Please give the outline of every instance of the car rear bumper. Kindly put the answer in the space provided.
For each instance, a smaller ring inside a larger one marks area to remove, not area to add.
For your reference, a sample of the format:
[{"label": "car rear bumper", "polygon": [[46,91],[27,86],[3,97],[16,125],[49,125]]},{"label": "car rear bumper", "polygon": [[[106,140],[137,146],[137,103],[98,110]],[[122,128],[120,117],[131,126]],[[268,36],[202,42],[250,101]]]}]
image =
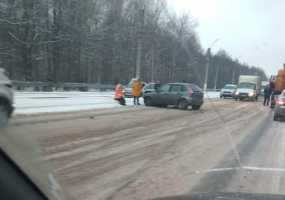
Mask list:
[{"label": "car rear bumper", "polygon": [[257,97],[255,96],[249,96],[248,94],[244,94],[242,95],[235,95],[234,98],[237,99],[254,99]]},{"label": "car rear bumper", "polygon": [[233,97],[235,95],[233,94],[227,93],[223,93],[219,95],[222,97]]},{"label": "car rear bumper", "polygon": [[[124,97],[127,98],[133,98],[134,96],[130,93],[124,93]],[[141,94],[140,97],[143,97],[143,94]]]},{"label": "car rear bumper", "polygon": [[124,92],[124,96],[127,98],[132,98],[133,97],[132,92],[131,90],[125,90]]},{"label": "car rear bumper", "polygon": [[133,95],[131,94],[125,94],[127,93],[124,94],[125,98],[133,98]]},{"label": "car rear bumper", "polygon": [[285,107],[281,107],[279,106],[275,108],[275,114],[276,114],[280,117],[285,117]]},{"label": "car rear bumper", "polygon": [[199,99],[188,99],[188,103],[191,107],[191,105],[195,105],[199,106],[203,104],[205,102],[203,100]]}]

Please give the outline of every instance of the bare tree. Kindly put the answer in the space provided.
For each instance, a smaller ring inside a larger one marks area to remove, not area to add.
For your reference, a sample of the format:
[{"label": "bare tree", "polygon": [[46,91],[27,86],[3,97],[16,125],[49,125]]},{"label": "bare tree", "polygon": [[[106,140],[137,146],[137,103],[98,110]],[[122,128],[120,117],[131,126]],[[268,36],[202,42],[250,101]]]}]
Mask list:
[{"label": "bare tree", "polygon": [[[82,1],[74,0],[2,0],[0,4],[0,67],[5,67],[13,80],[64,82],[113,83],[116,79],[126,82],[138,74],[146,81],[158,81],[162,82],[183,81],[194,82],[201,85],[200,81],[203,77],[205,72],[205,54],[200,44],[198,35],[195,31],[197,24],[189,14],[176,15],[170,12],[164,0],[86,0]],[[209,87],[220,87],[225,83],[235,81],[240,74],[258,74],[265,78],[264,72],[259,68],[249,66],[233,59],[224,52],[220,52],[212,58],[209,72],[216,75],[209,78]]]}]

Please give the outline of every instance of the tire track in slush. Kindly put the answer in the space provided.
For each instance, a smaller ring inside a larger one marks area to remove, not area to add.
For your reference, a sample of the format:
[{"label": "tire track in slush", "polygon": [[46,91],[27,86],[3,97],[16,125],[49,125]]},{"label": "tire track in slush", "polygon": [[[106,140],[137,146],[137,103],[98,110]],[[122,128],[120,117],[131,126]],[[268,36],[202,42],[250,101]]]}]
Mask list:
[{"label": "tire track in slush", "polygon": [[[78,142],[79,148],[78,150],[77,150],[76,145],[70,145],[69,148],[71,148],[65,151],[58,149],[53,149],[53,153],[48,153],[52,151],[49,151],[46,153],[50,155],[46,158],[48,159],[53,159],[58,158],[62,159],[62,157],[65,157],[74,154],[72,151],[80,153],[78,151],[80,149],[80,147],[84,147],[84,149],[81,153],[86,153],[90,152],[91,154],[98,149],[105,149],[109,147],[109,149],[112,145],[116,144],[116,146],[120,146],[120,143],[124,144],[123,140],[129,140],[134,139],[138,140],[139,139],[144,139],[142,138],[135,139],[138,137],[135,133],[134,135],[133,132],[138,132],[143,131],[144,127],[134,126],[136,127],[131,127],[127,129],[120,130],[119,133],[124,133],[128,130],[127,134],[119,135],[117,133],[115,134],[119,136],[113,137],[113,136],[109,138],[111,142],[106,142],[108,143],[100,145],[97,147],[93,147],[95,143],[102,143],[102,141],[98,139],[94,140],[93,142],[88,145]],[[215,125],[215,122],[210,122],[209,124],[207,119],[205,122],[201,121],[201,123],[195,124],[195,126],[200,127],[210,126]],[[150,127],[157,127],[157,123],[155,122],[149,126],[149,129],[153,129]],[[148,135],[152,135],[156,132],[161,132],[159,130],[152,132],[148,132]],[[90,137],[88,141],[85,137],[84,140],[88,142],[94,138],[95,137]],[[233,115],[239,114],[240,113],[235,111]],[[172,119],[173,123],[174,125],[176,120],[176,119]],[[80,156],[79,154],[78,159],[82,159],[81,154]],[[171,121],[167,119],[167,123],[171,123]],[[143,134],[143,138],[144,137],[148,136],[145,134]],[[168,134],[172,134],[171,130]],[[66,146],[66,143],[62,145]],[[60,152],[62,152],[62,155],[60,155]],[[56,157],[52,156],[54,154]],[[66,151],[66,156],[64,156],[65,154]],[[136,131],[134,130],[139,129]],[[82,157],[86,157],[86,154],[85,156]],[[86,133],[83,134],[86,135]],[[106,140],[106,138],[103,139]],[[87,147],[90,146],[90,148]]]},{"label": "tire track in slush", "polygon": [[[231,182],[233,177],[240,171],[234,170],[229,171],[225,170],[220,172],[208,174],[206,173],[205,177],[201,179],[201,181],[188,193],[207,192],[212,193],[221,192]],[[260,142],[262,138],[267,132],[271,125],[265,122],[271,121],[271,115],[266,115],[259,123],[259,125],[255,131],[251,133],[246,137],[236,146],[241,158],[241,162],[242,166],[245,161],[246,156],[252,152],[253,152],[256,147],[255,143]],[[224,159],[216,166],[213,168],[216,169],[226,168],[231,169],[239,169],[239,165],[235,160],[229,159],[233,156],[233,152],[229,152],[229,153],[225,155]]]},{"label": "tire track in slush", "polygon": [[[172,121],[176,121],[178,117],[182,118],[187,117],[191,117],[185,112],[179,112],[181,113],[177,113],[170,115],[172,116],[161,117],[158,119],[149,119],[145,121],[138,122],[127,127],[116,126],[113,128],[108,127],[107,130],[104,126],[104,130],[97,130],[96,138],[97,137],[105,137],[105,132],[111,133],[110,137],[104,138],[104,140],[109,139],[113,140],[116,133],[116,136],[118,132],[122,132],[133,129],[137,127],[143,127],[147,123],[149,128],[154,126],[154,127],[158,124],[164,121],[168,121],[170,124]],[[70,135],[60,135],[49,139],[49,143],[45,146],[47,146],[47,154],[48,154],[52,153],[48,150],[53,148],[53,146],[58,146],[55,153],[59,151],[65,151],[65,149],[60,149],[60,145],[66,146],[70,148],[69,144],[68,146],[69,141],[65,144],[59,141],[63,138],[69,137],[70,139]],[[81,131],[77,134],[79,139],[73,138],[74,142],[75,140],[75,145],[72,145],[72,148],[76,148],[76,144],[77,142],[79,146],[83,146],[84,145],[79,142],[81,139],[86,140],[89,138],[95,142],[95,144],[97,140],[98,143],[102,142],[98,139],[92,139],[94,138],[94,131],[84,132],[84,134]],[[238,115],[240,115],[243,111],[247,109],[247,106],[239,106],[235,112],[233,112],[230,110],[223,115],[227,116],[227,120],[235,119]],[[198,113],[192,113],[195,114],[199,114],[199,117],[204,114],[203,111],[195,111]],[[54,145],[50,142],[53,140],[60,143],[58,145]],[[133,133],[129,133],[130,137],[137,137]],[[118,140],[123,136],[119,136]],[[216,114],[213,112],[211,112],[211,114]],[[205,126],[209,125],[210,124],[205,124]],[[213,121],[209,123],[214,123]],[[197,115],[194,117],[198,117]],[[101,132],[101,134],[97,133]],[[82,138],[83,134],[84,138]],[[127,138],[124,139],[128,139],[128,136]]]},{"label": "tire track in slush", "polygon": [[[92,109],[84,111],[72,111],[68,112],[50,113],[32,114],[30,115],[22,114],[14,116],[10,124],[10,126],[19,126],[35,124],[42,124],[54,122],[65,121],[80,119],[89,118],[108,116],[120,114],[137,113],[138,111],[142,112],[149,111],[154,109],[158,109],[159,108],[148,107],[144,107],[142,106],[138,107],[132,106],[128,106],[130,107],[113,108],[101,109]],[[212,100],[204,104],[202,109],[207,109],[210,104],[210,107],[213,103],[218,104],[224,104],[222,105],[227,106],[231,105],[231,102],[227,102],[227,101],[220,102],[216,100]]]},{"label": "tire track in slush", "polygon": [[[117,129],[108,129],[103,131],[109,133],[107,139],[103,137],[103,140],[107,140],[105,144],[102,148],[107,149],[115,144],[117,145],[124,140],[124,143],[129,143],[128,141],[134,138],[138,140],[139,139],[137,135],[128,133],[127,135],[124,134],[120,135],[114,139],[114,135],[116,136],[118,131],[124,133],[125,130],[131,130],[138,125],[143,126],[147,122],[147,128],[154,126],[155,127],[164,125],[160,123],[177,124],[174,122],[178,122],[182,120],[183,124],[186,119],[192,123],[185,123],[185,127],[183,129],[169,133],[169,134],[174,136],[174,139],[164,143],[159,149],[155,148],[151,148],[150,153],[146,155],[142,154],[138,156],[145,160],[147,156],[148,161],[144,165],[143,167],[138,170],[133,174],[129,176],[124,179],[125,184],[124,184],[113,193],[109,198],[112,199],[115,195],[115,194],[129,185],[146,170],[154,163],[161,158],[164,153],[172,146],[180,139],[183,134],[185,130],[199,129],[199,127],[209,127],[210,130],[216,124],[212,122],[215,121],[215,113],[205,113],[202,111],[196,111],[191,113],[189,116],[189,112],[184,112],[174,113],[173,116],[165,117],[161,119],[157,120],[149,119],[151,120],[142,121],[141,123],[132,125],[132,124],[126,128],[122,130],[121,128]],[[220,108],[223,110],[224,114],[228,115],[229,119],[234,119],[246,110],[251,105],[241,105],[237,104],[237,108],[232,109],[227,107],[225,108]],[[66,157],[59,157],[57,160],[66,159],[75,155],[71,155]],[[93,133],[82,133],[81,131],[80,135],[89,136]],[[211,115],[207,120],[203,120],[204,115]],[[197,122],[202,117],[202,123]],[[78,146],[84,145],[84,143],[78,143]],[[148,132],[149,136],[153,134],[153,132]],[[83,155],[79,155],[79,158],[86,154],[85,151]],[[102,141],[98,141],[95,141],[96,144]],[[94,150],[90,150],[90,153],[94,151]],[[103,136],[107,136],[104,133]],[[85,163],[88,165],[91,163]],[[119,156],[118,154],[114,157]],[[67,135],[63,137],[68,137]],[[82,165],[78,165],[82,167]],[[51,145],[51,143],[48,144]]]},{"label": "tire track in slush", "polygon": [[[137,180],[143,172],[149,168],[150,168],[163,157],[162,155],[158,154],[160,159],[156,160],[158,159],[155,158],[149,162],[151,163],[146,163],[146,166],[143,168],[138,173],[140,174],[136,174],[135,178],[132,177],[132,178],[133,179],[128,181],[116,190],[107,198],[107,200],[111,200],[115,199],[117,193],[118,193],[124,189],[126,188]],[[175,137],[173,141],[169,144],[166,146],[164,150],[162,150],[163,154],[168,151],[163,151],[169,149],[175,145],[175,143],[179,144],[179,140],[184,140],[185,135],[184,132],[186,130],[190,128],[189,126],[188,128],[183,130],[178,133],[175,133]],[[195,127],[191,127],[191,130],[194,130],[198,128],[199,126]],[[195,136],[198,136],[200,134],[195,134]],[[204,123],[200,124],[203,128],[203,124]],[[209,129],[213,128],[209,126]],[[206,123],[208,122],[203,122]]]}]

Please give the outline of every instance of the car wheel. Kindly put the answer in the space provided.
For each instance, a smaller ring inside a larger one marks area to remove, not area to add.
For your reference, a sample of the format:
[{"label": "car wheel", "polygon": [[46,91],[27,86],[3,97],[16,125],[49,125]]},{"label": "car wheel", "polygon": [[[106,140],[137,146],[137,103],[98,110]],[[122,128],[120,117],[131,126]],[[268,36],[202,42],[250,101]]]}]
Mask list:
[{"label": "car wheel", "polygon": [[153,100],[149,97],[145,98],[144,99],[144,104],[147,106],[153,106],[152,101]]},{"label": "car wheel", "polygon": [[180,100],[178,104],[178,108],[182,110],[186,110],[188,107],[189,106],[187,101],[185,100]]},{"label": "car wheel", "polygon": [[193,105],[192,108],[194,110],[199,110],[201,107],[201,105]]},{"label": "car wheel", "polygon": [[5,127],[8,123],[9,116],[8,107],[6,105],[0,104],[0,128],[1,128]]}]

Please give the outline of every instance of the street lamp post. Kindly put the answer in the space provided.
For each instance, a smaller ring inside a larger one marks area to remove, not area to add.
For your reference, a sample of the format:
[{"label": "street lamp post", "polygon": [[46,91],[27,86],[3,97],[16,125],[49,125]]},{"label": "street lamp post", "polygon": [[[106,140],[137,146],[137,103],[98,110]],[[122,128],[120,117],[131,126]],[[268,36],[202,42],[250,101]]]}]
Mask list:
[{"label": "street lamp post", "polygon": [[[238,76],[240,74],[240,72],[235,70],[235,68],[233,68],[232,79],[232,84],[236,84],[236,78],[235,78],[237,74]],[[239,63],[239,59],[243,56],[238,56],[240,57],[236,58],[237,63]],[[238,66],[237,68],[240,70]]]},{"label": "street lamp post", "polygon": [[218,64],[216,68],[215,81],[214,89],[216,92],[217,88],[219,75],[220,67]]},{"label": "street lamp post", "polygon": [[206,67],[205,76],[204,87],[204,91],[208,90],[207,89],[208,79],[209,68],[210,64],[211,51],[211,48],[208,48],[206,55]]},{"label": "street lamp post", "polygon": [[213,41],[213,42],[207,50],[206,57],[206,69],[205,74],[204,87],[204,91],[206,91],[208,87],[208,77],[209,69],[211,58],[211,48],[220,40],[218,37],[217,39]]},{"label": "street lamp post", "polygon": [[143,4],[139,10],[139,18],[138,27],[139,31],[137,41],[137,50],[136,67],[136,78],[140,78],[141,74],[141,70],[142,50],[142,44],[143,30],[145,14],[145,9]]}]

